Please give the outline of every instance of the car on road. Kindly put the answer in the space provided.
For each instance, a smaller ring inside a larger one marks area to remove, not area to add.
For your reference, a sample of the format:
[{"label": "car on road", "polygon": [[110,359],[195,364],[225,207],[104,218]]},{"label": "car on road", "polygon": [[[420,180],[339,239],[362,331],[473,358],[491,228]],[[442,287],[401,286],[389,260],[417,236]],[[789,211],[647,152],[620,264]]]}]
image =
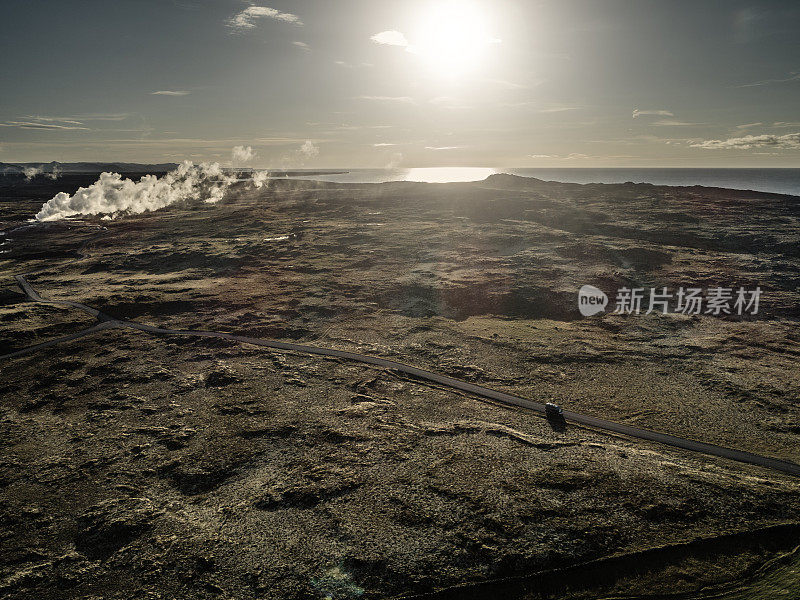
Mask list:
[{"label": "car on road", "polygon": [[550,402],[545,403],[546,415],[548,418],[559,419],[563,419],[563,409],[557,404]]}]

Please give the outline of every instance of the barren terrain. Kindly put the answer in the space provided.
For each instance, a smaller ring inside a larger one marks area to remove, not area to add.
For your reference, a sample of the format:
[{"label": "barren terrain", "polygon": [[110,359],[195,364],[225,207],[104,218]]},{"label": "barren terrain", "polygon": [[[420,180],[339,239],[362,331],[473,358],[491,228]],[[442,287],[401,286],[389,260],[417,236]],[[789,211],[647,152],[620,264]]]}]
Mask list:
[{"label": "barren terrain", "polygon": [[[779,588],[798,592],[796,548],[800,545],[800,480],[785,474],[566,424],[557,428],[539,415],[498,405],[369,366],[221,341],[114,329],[0,362],[0,593],[9,598],[372,598],[407,596],[509,598],[700,597],[704,587],[730,598],[774,598]],[[240,182],[218,204],[186,203],[132,217],[65,221],[16,230],[56,192],[87,184],[76,174],[54,183],[1,183],[0,226],[5,232],[0,276],[0,355],[94,325],[86,313],[29,302],[12,277],[24,272],[43,299],[79,301],[119,318],[171,329],[202,329],[299,342],[385,357],[570,410],[800,463],[800,333],[800,205],[795,197],[707,188],[560,184],[502,175],[466,184],[393,183],[353,185],[277,180],[260,191]],[[613,294],[619,287],[762,287],[761,309],[755,316],[615,315],[579,316],[576,291],[587,282]]]}]

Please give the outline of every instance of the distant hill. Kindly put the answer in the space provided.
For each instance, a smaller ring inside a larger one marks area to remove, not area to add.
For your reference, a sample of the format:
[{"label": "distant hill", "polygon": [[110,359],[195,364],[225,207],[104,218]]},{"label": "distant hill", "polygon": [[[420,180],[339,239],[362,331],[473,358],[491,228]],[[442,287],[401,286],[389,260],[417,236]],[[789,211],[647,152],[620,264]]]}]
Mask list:
[{"label": "distant hill", "polygon": [[109,163],[97,162],[86,162],[64,163],[53,161],[51,162],[9,163],[0,163],[0,174],[11,175],[17,174],[24,175],[26,169],[35,169],[40,173],[46,174],[59,173],[98,173],[106,171],[122,173],[160,173],[174,170],[178,165],[174,163],[146,164],[114,162]]}]

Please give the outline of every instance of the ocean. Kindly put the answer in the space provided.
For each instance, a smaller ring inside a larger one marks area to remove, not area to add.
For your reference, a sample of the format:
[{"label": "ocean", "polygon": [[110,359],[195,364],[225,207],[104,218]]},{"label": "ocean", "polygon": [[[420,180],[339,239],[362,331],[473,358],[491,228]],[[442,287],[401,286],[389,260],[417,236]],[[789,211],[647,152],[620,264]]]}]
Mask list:
[{"label": "ocean", "polygon": [[688,186],[697,185],[788,194],[800,196],[800,169],[796,168],[552,168],[501,168],[444,167],[440,168],[352,169],[345,173],[301,176],[297,178],[347,183],[374,183],[390,181],[414,181],[431,182],[474,181],[481,180],[494,173],[509,173],[517,175],[567,183],[650,183],[660,185]]}]

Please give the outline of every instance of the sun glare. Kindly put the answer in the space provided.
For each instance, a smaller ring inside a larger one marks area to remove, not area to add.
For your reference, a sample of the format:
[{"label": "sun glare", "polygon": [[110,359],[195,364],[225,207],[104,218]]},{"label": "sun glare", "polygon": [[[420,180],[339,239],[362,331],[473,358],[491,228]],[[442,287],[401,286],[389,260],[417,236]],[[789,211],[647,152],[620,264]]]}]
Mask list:
[{"label": "sun glare", "polygon": [[408,51],[417,55],[437,76],[456,77],[477,69],[485,57],[488,47],[499,41],[488,33],[486,16],[475,3],[464,1],[450,0],[434,6],[426,11],[422,16]]}]

